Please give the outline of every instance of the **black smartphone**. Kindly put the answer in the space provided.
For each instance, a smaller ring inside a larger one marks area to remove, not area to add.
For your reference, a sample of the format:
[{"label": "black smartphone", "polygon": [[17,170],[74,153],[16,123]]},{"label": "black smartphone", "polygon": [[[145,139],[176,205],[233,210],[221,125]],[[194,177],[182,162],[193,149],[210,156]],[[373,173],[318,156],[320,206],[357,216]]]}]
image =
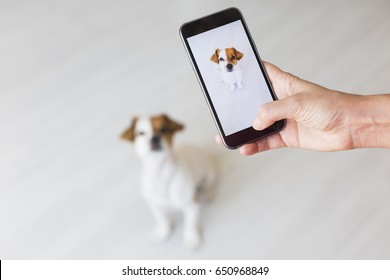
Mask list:
[{"label": "black smartphone", "polygon": [[266,129],[259,131],[253,129],[252,123],[261,105],[277,99],[265,69],[241,12],[236,8],[231,8],[188,22],[181,26],[180,33],[183,43],[188,54],[221,137],[226,147],[233,149],[280,131],[285,127],[285,120],[278,121]]}]

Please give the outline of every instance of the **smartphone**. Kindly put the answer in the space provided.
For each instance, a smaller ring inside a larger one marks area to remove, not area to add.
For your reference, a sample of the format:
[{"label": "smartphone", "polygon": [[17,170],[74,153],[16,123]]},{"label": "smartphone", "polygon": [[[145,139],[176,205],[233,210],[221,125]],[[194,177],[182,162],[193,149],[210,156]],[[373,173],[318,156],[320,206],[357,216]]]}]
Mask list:
[{"label": "smartphone", "polygon": [[226,147],[233,149],[280,131],[285,127],[285,120],[278,121],[266,129],[259,131],[253,129],[252,123],[261,105],[277,99],[265,69],[241,12],[236,8],[231,8],[188,22],[183,24],[180,29],[180,35],[197,77],[223,142]]}]

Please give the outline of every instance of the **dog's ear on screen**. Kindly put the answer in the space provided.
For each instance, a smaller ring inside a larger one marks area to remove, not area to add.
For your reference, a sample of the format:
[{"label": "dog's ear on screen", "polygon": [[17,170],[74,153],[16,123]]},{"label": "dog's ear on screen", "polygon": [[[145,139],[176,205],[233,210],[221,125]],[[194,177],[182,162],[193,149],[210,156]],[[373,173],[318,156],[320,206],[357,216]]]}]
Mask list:
[{"label": "dog's ear on screen", "polygon": [[184,125],[172,119],[165,114],[161,114],[160,117],[163,121],[164,123],[164,127],[167,131],[171,133],[176,133],[174,132],[180,131],[184,129]]},{"label": "dog's ear on screen", "polygon": [[212,56],[211,56],[210,60],[213,62],[218,64],[219,62],[219,54],[220,50],[218,49],[217,48]]},{"label": "dog's ear on screen", "polygon": [[135,129],[138,118],[139,117],[133,117],[133,118],[130,125],[121,135],[121,139],[126,140],[132,142],[135,140]]},{"label": "dog's ear on screen", "polygon": [[234,48],[233,49],[235,53],[235,57],[236,55],[237,60],[239,60],[243,58],[244,54],[240,52]]}]

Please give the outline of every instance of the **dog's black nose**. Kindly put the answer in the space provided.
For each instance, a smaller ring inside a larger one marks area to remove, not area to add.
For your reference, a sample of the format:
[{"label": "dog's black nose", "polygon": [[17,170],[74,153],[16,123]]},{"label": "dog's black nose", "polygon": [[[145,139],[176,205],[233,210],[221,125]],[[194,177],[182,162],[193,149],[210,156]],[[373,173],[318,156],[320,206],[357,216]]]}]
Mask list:
[{"label": "dog's black nose", "polygon": [[226,67],[230,72],[233,68],[233,65],[230,63],[226,65]]},{"label": "dog's black nose", "polygon": [[161,144],[160,137],[156,136],[153,136],[151,139],[151,149],[155,151],[160,150],[161,148]]}]

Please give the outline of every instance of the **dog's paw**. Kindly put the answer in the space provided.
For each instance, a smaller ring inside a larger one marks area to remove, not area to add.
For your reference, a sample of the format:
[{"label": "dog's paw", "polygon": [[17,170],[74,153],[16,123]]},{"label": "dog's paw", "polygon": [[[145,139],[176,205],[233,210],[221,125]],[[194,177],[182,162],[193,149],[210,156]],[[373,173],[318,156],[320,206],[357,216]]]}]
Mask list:
[{"label": "dog's paw", "polygon": [[189,233],[185,234],[184,239],[184,243],[185,247],[191,250],[195,250],[199,248],[200,247],[202,243],[202,239],[199,233],[191,232],[193,233]]},{"label": "dog's paw", "polygon": [[243,90],[244,89],[244,85],[242,83],[238,83],[237,85],[239,90]]},{"label": "dog's paw", "polygon": [[171,228],[169,227],[157,227],[154,231],[152,235],[152,240],[156,242],[162,242],[166,240],[167,240],[171,233]]}]

